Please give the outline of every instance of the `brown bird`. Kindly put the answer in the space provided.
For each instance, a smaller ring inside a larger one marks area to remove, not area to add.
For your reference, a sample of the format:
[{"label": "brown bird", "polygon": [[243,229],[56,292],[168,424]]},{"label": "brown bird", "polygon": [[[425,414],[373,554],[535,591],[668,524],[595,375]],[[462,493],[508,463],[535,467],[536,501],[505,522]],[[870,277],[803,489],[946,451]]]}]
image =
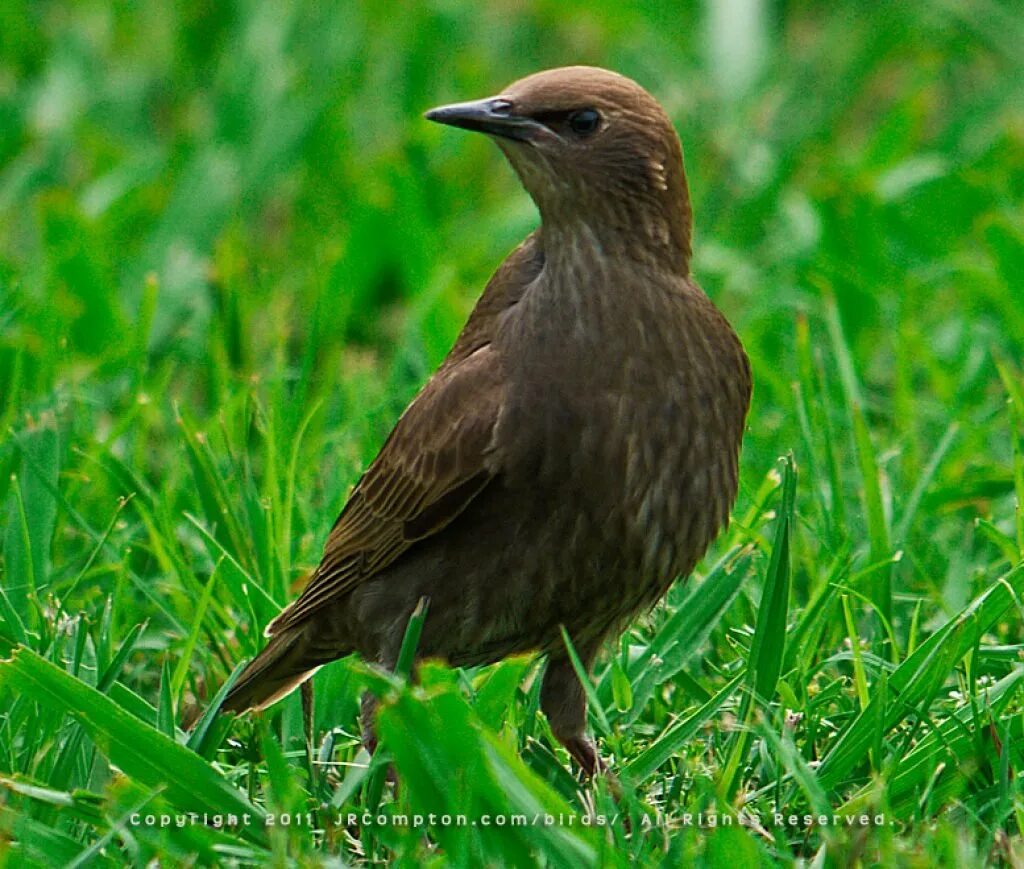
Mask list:
[{"label": "brown bird", "polygon": [[[636,82],[600,68],[570,67],[537,73],[512,84],[496,97],[433,109],[427,119],[488,134],[498,143],[540,211],[541,223],[495,272],[450,353],[403,414],[356,487],[329,535],[322,560],[305,591],[267,627],[269,643],[240,676],[222,707],[234,711],[266,707],[307,679],[319,666],[353,652],[393,668],[411,614],[422,596],[430,600],[417,654],[466,666],[487,664],[518,652],[539,651],[548,655],[540,701],[554,734],[588,775],[601,765],[586,731],[586,699],[560,632],[563,625],[588,670],[602,643],[662,597],[675,578],[689,574],[728,518],[737,490],[739,448],[752,389],[748,360],[734,330],[690,277],[691,211],[679,139],[661,106]],[[372,744],[373,700],[364,703],[364,727]]]}]

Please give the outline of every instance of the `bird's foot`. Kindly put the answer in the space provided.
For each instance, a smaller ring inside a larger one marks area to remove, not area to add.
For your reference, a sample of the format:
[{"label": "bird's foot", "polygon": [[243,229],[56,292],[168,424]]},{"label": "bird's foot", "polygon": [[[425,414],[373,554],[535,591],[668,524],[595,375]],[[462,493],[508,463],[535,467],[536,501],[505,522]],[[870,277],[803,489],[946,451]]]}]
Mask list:
[{"label": "bird's foot", "polygon": [[585,778],[590,779],[596,774],[606,772],[606,766],[602,760],[593,741],[583,735],[567,739],[564,744],[567,751],[580,768]]},{"label": "bird's foot", "polygon": [[617,804],[621,801],[623,794],[622,785],[618,778],[601,758],[593,741],[584,736],[569,739],[563,744],[580,769],[584,781],[591,781],[595,776],[599,775],[605,779],[610,793]]}]

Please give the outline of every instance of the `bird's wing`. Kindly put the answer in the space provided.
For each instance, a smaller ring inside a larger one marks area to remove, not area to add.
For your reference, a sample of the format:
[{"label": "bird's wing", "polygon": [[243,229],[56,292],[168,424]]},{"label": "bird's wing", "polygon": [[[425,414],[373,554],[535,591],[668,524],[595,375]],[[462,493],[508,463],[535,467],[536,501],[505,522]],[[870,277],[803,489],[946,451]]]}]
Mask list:
[{"label": "bird's wing", "polygon": [[439,531],[455,518],[495,475],[497,468],[492,448],[493,436],[503,402],[503,375],[495,352],[489,343],[453,365],[442,367],[405,411],[380,452],[360,480],[329,535],[321,563],[301,596],[269,625],[267,635],[273,635],[308,618],[314,612],[393,562],[412,544]]},{"label": "bird's wing", "polygon": [[504,401],[505,376],[499,355],[490,342],[501,313],[516,303],[543,266],[543,254],[535,235],[531,235],[511,254],[492,277],[449,356],[402,415],[378,455],[358,483],[330,533],[321,562],[302,595],[267,626],[268,637],[302,621],[394,561],[413,544],[441,530],[458,515],[498,472],[500,461],[493,448],[494,433]]},{"label": "bird's wing", "polygon": [[503,402],[502,371],[495,352],[489,343],[453,365],[442,367],[404,412],[379,453],[360,480],[329,534],[321,563],[301,596],[272,622],[267,631],[270,636],[307,618],[314,612],[390,564],[412,544],[439,531],[455,518],[498,472],[492,449],[493,436]]}]

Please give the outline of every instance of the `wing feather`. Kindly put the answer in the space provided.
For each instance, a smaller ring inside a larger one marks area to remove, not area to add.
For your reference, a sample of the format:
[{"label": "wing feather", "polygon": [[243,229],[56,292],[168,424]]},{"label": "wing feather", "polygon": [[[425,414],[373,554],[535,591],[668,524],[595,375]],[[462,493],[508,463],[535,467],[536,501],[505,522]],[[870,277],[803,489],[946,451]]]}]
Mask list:
[{"label": "wing feather", "polygon": [[322,561],[301,596],[272,622],[266,631],[269,637],[306,619],[368,577],[385,568],[418,541],[436,533],[452,521],[493,478],[499,470],[493,452],[493,437],[503,402],[502,371],[495,352],[488,343],[464,358],[439,370],[404,413],[379,454],[362,477],[330,533]]},{"label": "wing feather", "polygon": [[537,234],[531,234],[505,261],[492,278],[444,363],[405,411],[372,464],[363,475],[330,532],[321,563],[301,596],[267,626],[268,637],[304,620],[389,565],[419,541],[441,531],[500,473],[500,458],[494,445],[494,434],[504,402],[504,371],[492,342],[500,315],[516,304],[544,266],[544,254]]}]

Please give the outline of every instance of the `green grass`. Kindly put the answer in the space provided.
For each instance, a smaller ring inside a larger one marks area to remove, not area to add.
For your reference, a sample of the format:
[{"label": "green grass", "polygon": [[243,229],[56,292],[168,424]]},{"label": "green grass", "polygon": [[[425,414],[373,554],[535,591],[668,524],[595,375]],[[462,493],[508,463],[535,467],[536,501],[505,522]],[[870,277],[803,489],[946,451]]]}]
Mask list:
[{"label": "green grass", "polygon": [[[0,5],[0,852],[15,866],[398,861],[400,865],[771,865],[1019,865],[1024,814],[1024,511],[1024,99],[1024,13],[1019,3],[781,4],[723,23],[696,4],[536,3],[484,10],[466,1],[394,8],[367,2],[280,9],[274,4],[57,3],[15,1]],[[581,788],[538,711],[537,662],[520,658],[474,672],[424,666],[419,686],[347,660],[317,674],[311,739],[298,693],[261,717],[231,722],[204,714],[237,664],[258,649],[262,629],[313,566],[346,493],[411,395],[445,353],[493,267],[536,222],[535,212],[492,144],[420,120],[426,107],[485,94],[532,70],[583,60],[635,76],[664,101],[683,139],[696,217],[695,272],[747,344],[757,382],[734,521],[692,578],[602,654],[593,678],[591,723],[622,790],[617,802],[606,780]],[[380,752],[370,761],[357,739],[358,696],[365,687],[381,694]],[[775,813],[884,815],[885,825],[865,828],[776,823]],[[509,818],[505,826],[411,824],[414,815]],[[132,824],[133,814],[175,817],[192,812],[207,818],[168,827]],[[699,814],[755,818],[754,825],[696,826]],[[410,816],[410,825],[376,823],[377,815]],[[616,820],[585,826],[587,812]],[[232,813],[250,824],[217,825]]]}]

